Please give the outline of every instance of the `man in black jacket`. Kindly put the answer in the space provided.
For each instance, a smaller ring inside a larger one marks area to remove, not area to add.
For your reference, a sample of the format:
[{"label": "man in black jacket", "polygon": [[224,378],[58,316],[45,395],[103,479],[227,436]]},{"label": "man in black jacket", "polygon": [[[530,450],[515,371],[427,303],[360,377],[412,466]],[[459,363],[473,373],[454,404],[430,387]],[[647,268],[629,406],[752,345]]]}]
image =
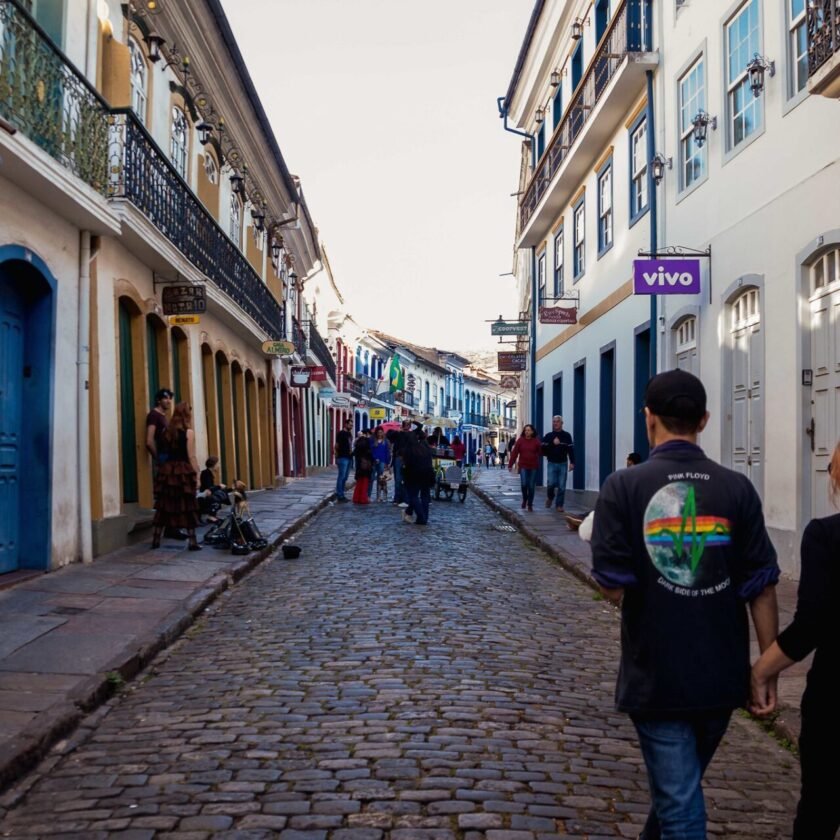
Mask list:
[{"label": "man in black jacket", "polygon": [[673,837],[683,840],[706,840],[706,818],[701,779],[727,727],[732,711],[748,702],[750,672],[747,603],[750,609],[760,647],[763,651],[776,636],[778,623],[775,588],[779,575],[776,553],[766,531],[760,498],[748,478],[713,462],[697,445],[697,436],[707,424],[706,394],[701,381],[686,371],[672,370],[653,377],[647,387],[644,407],[651,450],[649,460],[632,469],[616,471],[604,483],[596,505],[592,540],[593,574],[609,601],[622,606],[622,652],[616,691],[616,708],[629,714],[637,730],[651,788],[652,808],[641,837],[645,840]]},{"label": "man in black jacket", "polygon": [[568,472],[574,469],[574,452],[572,435],[563,430],[563,418],[559,415],[552,418],[552,431],[542,437],[542,451],[548,462],[547,477],[547,495],[545,505],[549,509],[556,498],[556,509],[560,512],[564,511],[565,494]]}]

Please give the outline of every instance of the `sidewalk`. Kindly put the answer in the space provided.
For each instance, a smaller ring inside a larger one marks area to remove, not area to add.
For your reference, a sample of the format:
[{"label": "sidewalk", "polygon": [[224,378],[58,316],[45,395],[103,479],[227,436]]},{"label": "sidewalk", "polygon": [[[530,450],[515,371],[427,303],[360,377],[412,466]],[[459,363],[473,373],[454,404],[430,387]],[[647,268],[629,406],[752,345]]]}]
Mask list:
[{"label": "sidewalk", "polygon": [[[591,576],[591,554],[589,544],[581,540],[576,532],[569,529],[564,518],[552,509],[544,508],[545,488],[538,488],[533,513],[528,513],[520,509],[521,499],[519,477],[506,469],[484,468],[474,476],[474,488],[478,496],[498,511],[511,523],[571,572],[596,589],[597,585]],[[779,694],[781,709],[773,725],[774,731],[781,737],[797,743],[800,729],[800,704],[806,676],[812,660],[810,656],[782,674],[779,683]],[[797,581],[782,577],[777,587],[781,630],[789,624],[795,612]],[[757,658],[758,650],[756,641],[752,638],[752,656]],[[571,504],[567,504],[566,511],[575,512],[576,508]]]},{"label": "sidewalk", "polygon": [[251,511],[270,547],[243,557],[208,547],[199,552],[186,551],[186,542],[167,540],[155,552],[146,544],[131,546],[97,558],[91,566],[76,564],[29,580],[0,593],[0,789],[16,778],[40,759],[55,741],[73,729],[85,713],[107,698],[121,679],[131,678],[162,649],[173,642],[218,595],[262,561],[282,542],[329,502],[335,487],[334,469],[309,478],[293,479],[280,489],[248,494]]}]

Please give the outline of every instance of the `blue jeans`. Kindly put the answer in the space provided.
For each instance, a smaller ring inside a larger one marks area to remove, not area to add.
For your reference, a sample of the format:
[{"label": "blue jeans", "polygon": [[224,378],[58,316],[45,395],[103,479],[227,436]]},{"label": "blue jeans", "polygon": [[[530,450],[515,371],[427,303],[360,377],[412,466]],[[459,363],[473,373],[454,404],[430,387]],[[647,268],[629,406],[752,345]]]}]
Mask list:
[{"label": "blue jeans", "polygon": [[402,469],[403,465],[401,456],[396,456],[393,460],[394,488],[394,492],[393,503],[401,503],[408,500],[406,492],[403,483]]},{"label": "blue jeans", "polygon": [[519,473],[520,477],[522,497],[524,502],[529,505],[533,505],[537,475],[538,469],[520,469]]},{"label": "blue jeans", "polygon": [[647,770],[652,802],[652,807],[641,836],[645,840],[706,840],[706,813],[701,781],[704,773],[728,726],[730,712],[706,716],[700,715],[674,719],[653,719],[631,716],[637,731]]},{"label": "blue jeans", "polygon": [[368,490],[368,498],[372,499],[376,488],[378,479],[385,472],[385,464],[378,460],[374,460],[371,473]]},{"label": "blue jeans", "polygon": [[567,484],[568,468],[568,462],[558,463],[547,462],[547,498],[550,503],[555,500],[555,491],[556,493],[556,507],[559,509],[564,507],[565,493]]},{"label": "blue jeans", "polygon": [[416,518],[415,520],[416,524],[427,524],[429,515],[431,493],[430,488],[426,486],[422,487],[416,485],[406,484],[406,490],[409,507],[407,510],[413,512]]},{"label": "blue jeans", "polygon": [[348,477],[352,460],[350,457],[337,457],[336,462],[338,469],[338,475],[336,485],[336,495],[338,499],[346,498],[345,493],[345,487]]}]

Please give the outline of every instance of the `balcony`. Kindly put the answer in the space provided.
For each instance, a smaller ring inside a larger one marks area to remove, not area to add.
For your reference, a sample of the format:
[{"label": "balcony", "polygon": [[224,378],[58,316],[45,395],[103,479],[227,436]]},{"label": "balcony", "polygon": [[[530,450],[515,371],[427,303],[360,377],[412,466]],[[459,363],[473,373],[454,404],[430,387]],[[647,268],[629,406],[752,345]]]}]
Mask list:
[{"label": "balcony", "polygon": [[504,418],[504,428],[511,430],[516,430],[516,420],[511,418]]},{"label": "balcony", "polygon": [[177,249],[231,301],[250,317],[272,339],[285,338],[285,320],[282,306],[274,297],[242,253],[201,203],[130,109],[120,109],[111,115],[110,166],[111,180],[108,194],[113,198],[127,200],[143,214]]},{"label": "balcony", "polygon": [[601,156],[626,115],[629,106],[645,88],[645,71],[654,69],[658,63],[658,54],[644,51],[642,31],[638,22],[641,6],[647,0],[622,0],[565,112],[555,130],[523,196],[520,206],[520,247],[533,247],[544,239],[557,217]]},{"label": "balcony", "polygon": [[808,89],[810,93],[837,99],[840,98],[840,0],[816,0],[808,5],[808,70],[809,74]]},{"label": "balcony", "polygon": [[471,425],[479,427],[488,427],[488,416],[472,412],[468,412],[464,414],[463,420],[463,424],[467,425]]},{"label": "balcony", "polygon": [[351,376],[349,374],[345,376],[345,391],[357,399],[366,399],[367,395],[365,392],[364,384],[361,379]]},{"label": "balcony", "polygon": [[291,333],[290,340],[294,345],[296,353],[304,363],[306,360],[306,353],[308,344],[306,334],[301,324],[294,315],[291,319]]}]

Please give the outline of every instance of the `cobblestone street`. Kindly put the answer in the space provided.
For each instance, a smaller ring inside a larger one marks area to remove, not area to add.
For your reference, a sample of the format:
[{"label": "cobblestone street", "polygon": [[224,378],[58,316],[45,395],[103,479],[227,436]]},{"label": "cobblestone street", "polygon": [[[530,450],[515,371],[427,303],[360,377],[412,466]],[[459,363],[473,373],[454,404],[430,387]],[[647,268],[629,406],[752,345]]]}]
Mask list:
[{"label": "cobblestone street", "polygon": [[[289,840],[448,840],[530,840],[549,837],[636,838],[649,805],[646,779],[630,722],[612,709],[618,653],[618,616],[594,592],[503,525],[503,520],[470,495],[466,503],[433,503],[429,528],[403,524],[392,505],[330,507],[300,533],[298,561],[270,560],[217,602],[183,639],[52,753],[29,780],[6,797],[3,836],[84,837],[280,837]],[[731,838],[788,837],[799,781],[796,759],[753,723],[737,714],[705,782],[711,835]]]}]

